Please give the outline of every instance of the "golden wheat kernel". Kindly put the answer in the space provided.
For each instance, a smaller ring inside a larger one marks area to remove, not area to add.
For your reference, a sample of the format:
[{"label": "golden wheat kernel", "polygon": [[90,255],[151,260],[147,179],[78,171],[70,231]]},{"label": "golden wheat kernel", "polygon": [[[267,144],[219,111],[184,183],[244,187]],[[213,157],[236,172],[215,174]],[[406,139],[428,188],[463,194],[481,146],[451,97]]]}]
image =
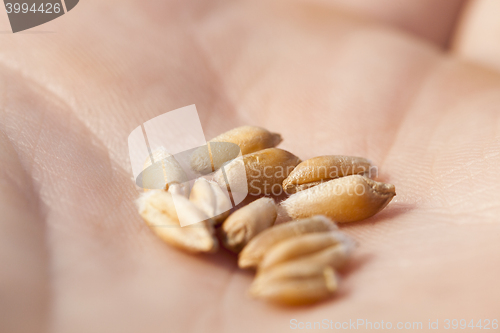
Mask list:
[{"label": "golden wheat kernel", "polygon": [[243,155],[255,152],[260,150],[277,146],[282,141],[281,134],[273,133],[263,128],[255,126],[241,126],[221,134],[209,141],[212,142],[228,142],[237,144],[240,148]]},{"label": "golden wheat kernel", "polygon": [[222,239],[223,244],[229,249],[234,252],[238,252],[253,238],[259,233],[273,225],[277,216],[276,206],[273,199],[269,198],[260,198],[232,213],[224,222],[221,229]]},{"label": "golden wheat kernel", "polygon": [[[300,161],[298,157],[287,151],[277,148],[268,148],[236,159],[230,162],[214,174],[214,179],[220,184],[225,184],[224,172],[229,184],[241,184],[242,190],[248,190],[248,193],[255,196],[262,195],[272,195],[279,196],[282,192],[282,182]],[[246,175],[246,182],[242,177],[242,167],[244,167]],[[236,191],[232,187],[231,191]]]},{"label": "golden wheat kernel", "polygon": [[295,193],[281,203],[281,207],[285,210],[288,215],[293,218],[303,218],[319,214],[323,214],[338,223],[359,221],[365,219],[374,215],[385,207],[392,199],[396,194],[394,185],[377,182],[363,176],[356,175],[352,175],[328,181],[314,187]]},{"label": "golden wheat kernel", "polygon": [[[218,242],[214,235],[214,230],[211,223],[207,215],[199,209],[185,197],[167,192],[162,190],[152,190],[145,193],[138,199],[139,213],[153,232],[159,236],[162,240],[171,245],[189,252],[215,252],[218,247]],[[182,216],[188,221],[197,222],[181,228],[178,217],[177,210],[182,210]]]},{"label": "golden wheat kernel", "polygon": [[286,279],[287,278],[305,278],[317,276],[317,275],[322,273],[323,269],[327,266],[323,262],[299,260],[292,260],[287,262],[281,263],[266,270],[259,270],[256,275],[254,281],[259,283]]},{"label": "golden wheat kernel", "polygon": [[297,166],[283,182],[283,189],[289,194],[312,187],[329,180],[350,175],[361,174],[369,174],[372,163],[366,159],[361,157],[334,155],[327,155],[325,156],[320,156],[304,161]]},{"label": "golden wheat kernel", "polygon": [[[253,153],[260,150],[277,146],[282,140],[280,134],[270,132],[264,128],[253,126],[242,126],[223,133],[209,141],[208,147],[201,147],[194,152],[191,158],[191,166],[193,170],[206,174],[213,168],[212,172],[219,169],[222,164],[237,157],[240,150],[242,155]],[[233,146],[226,144],[228,143],[236,144],[239,149],[235,150]]]},{"label": "golden wheat kernel", "polygon": [[263,272],[278,266],[291,264],[300,265],[311,262],[317,263],[319,265],[326,265],[336,269],[342,268],[346,263],[354,248],[354,243],[352,242],[343,243],[335,244],[313,253],[295,258],[295,259],[278,264],[269,268],[263,269],[259,268],[258,273]]},{"label": "golden wheat kernel", "polygon": [[324,216],[319,215],[308,218],[297,220],[285,223],[279,224],[265,230],[252,239],[243,249],[239,255],[238,264],[240,268],[246,268],[257,267],[267,251],[276,244],[289,238],[304,234],[318,232],[335,230],[339,227],[328,218]]},{"label": "golden wheat kernel", "polygon": [[331,231],[326,232],[306,234],[290,238],[283,241],[270,248],[263,258],[258,267],[259,271],[268,269],[281,263],[306,257],[309,255],[315,254],[327,248],[341,244],[349,245],[349,249],[353,243],[345,234],[338,231]]},{"label": "golden wheat kernel", "polygon": [[192,187],[189,199],[192,202],[208,216],[211,217],[212,221],[217,225],[223,222],[229,215],[232,205],[228,193],[222,190],[217,183],[207,180],[204,178],[198,178]]},{"label": "golden wheat kernel", "polygon": [[251,286],[250,293],[253,297],[259,298],[286,305],[301,305],[314,303],[330,297],[337,289],[337,279],[333,269],[329,266],[319,265],[313,262],[296,265],[283,265],[275,267],[257,276]]}]

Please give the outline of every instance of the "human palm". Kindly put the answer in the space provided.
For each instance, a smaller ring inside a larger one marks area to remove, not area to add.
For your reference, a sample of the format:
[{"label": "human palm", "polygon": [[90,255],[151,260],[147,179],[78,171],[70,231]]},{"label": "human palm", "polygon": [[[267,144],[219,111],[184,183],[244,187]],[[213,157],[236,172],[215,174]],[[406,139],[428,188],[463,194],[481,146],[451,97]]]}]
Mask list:
[{"label": "human palm", "polygon": [[[498,248],[500,202],[497,187],[500,181],[500,76],[495,70],[494,50],[482,50],[470,40],[477,32],[464,23],[453,52],[445,49],[463,1],[409,1],[394,8],[396,1],[385,0],[377,7],[370,1],[294,1],[204,2],[106,1],[86,0],[64,17],[25,34],[1,34],[0,67],[0,208],[2,213],[0,239],[1,332],[278,332],[290,330],[290,320],[343,322],[360,319],[376,322],[424,322],[449,319],[496,319],[499,302],[500,252]],[[195,103],[207,138],[244,123],[265,127],[284,136],[282,147],[304,159],[325,154],[368,156],[378,166],[380,179],[396,185],[397,196],[383,212],[365,221],[341,227],[359,243],[336,297],[310,307],[282,308],[249,298],[246,293],[254,273],[237,269],[235,257],[226,251],[213,255],[189,255],[165,245],[144,225],[133,204],[139,193],[132,180],[127,144],[128,134],[137,126],[159,114]],[[466,62],[464,55],[478,62]],[[5,17],[1,26],[8,29]]]}]

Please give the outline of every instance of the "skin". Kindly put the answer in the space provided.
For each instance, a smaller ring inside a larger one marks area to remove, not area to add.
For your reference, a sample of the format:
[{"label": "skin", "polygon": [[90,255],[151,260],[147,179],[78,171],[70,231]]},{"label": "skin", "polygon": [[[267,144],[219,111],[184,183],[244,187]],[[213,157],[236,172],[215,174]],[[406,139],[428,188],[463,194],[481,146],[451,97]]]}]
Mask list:
[{"label": "skin", "polygon": [[[86,0],[64,17],[24,33],[10,35],[6,14],[0,16],[0,234],[0,332],[228,332],[288,332],[291,318],[299,321],[363,319],[374,322],[422,321],[425,328],[429,319],[443,325],[445,319],[498,319],[500,265],[499,237],[500,90],[499,29],[488,29],[486,17],[500,15],[488,2],[416,0],[352,1],[168,1],[108,1]],[[250,298],[246,295],[253,273],[236,269],[236,258],[227,252],[198,256],[188,255],[163,244],[143,223],[133,202],[139,194],[132,181],[127,144],[128,134],[137,126],[159,114],[196,103],[207,139],[244,123],[265,127],[284,136],[281,147],[304,159],[327,154],[365,156],[379,167],[380,180],[396,185],[397,196],[383,212],[365,221],[341,228],[360,243],[348,269],[343,272],[337,297],[308,308],[279,308]]]}]

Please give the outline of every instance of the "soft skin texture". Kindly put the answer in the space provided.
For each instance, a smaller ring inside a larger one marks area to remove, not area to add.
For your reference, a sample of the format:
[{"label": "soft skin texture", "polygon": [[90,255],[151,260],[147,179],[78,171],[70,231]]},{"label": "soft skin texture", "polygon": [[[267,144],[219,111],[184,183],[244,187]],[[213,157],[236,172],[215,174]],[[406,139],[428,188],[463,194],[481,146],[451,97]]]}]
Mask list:
[{"label": "soft skin texture", "polygon": [[[500,73],[489,48],[471,50],[474,31],[480,31],[481,45],[499,45],[500,31],[481,27],[481,15],[500,16],[481,5],[462,7],[463,1],[408,0],[222,1],[84,0],[63,17],[24,33],[11,35],[5,10],[0,11],[0,269],[0,332],[8,332],[184,332],[289,332],[291,318],[301,321],[358,319],[399,322],[456,319],[498,319],[499,299],[500,172]],[[378,167],[381,180],[396,185],[399,194],[383,212],[366,221],[341,228],[359,242],[349,269],[343,273],[336,297],[311,307],[294,309],[275,307],[247,296],[253,273],[236,269],[236,258],[226,252],[195,257],[163,244],[142,221],[133,202],[139,194],[132,179],[126,138],[136,126],[162,113],[196,103],[207,139],[240,125],[258,125],[283,135],[282,147],[305,159],[330,153],[368,157]],[[451,39],[454,51],[447,51]]]}]

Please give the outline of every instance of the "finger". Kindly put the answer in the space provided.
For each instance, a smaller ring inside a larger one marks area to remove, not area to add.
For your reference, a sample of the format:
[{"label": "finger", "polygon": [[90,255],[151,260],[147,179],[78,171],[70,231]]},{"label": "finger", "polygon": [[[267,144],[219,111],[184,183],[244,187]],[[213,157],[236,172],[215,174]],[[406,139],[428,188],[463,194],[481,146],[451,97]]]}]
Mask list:
[{"label": "finger", "polygon": [[453,44],[453,51],[457,54],[465,58],[489,67],[500,70],[500,43],[497,42],[500,40],[500,1],[496,0],[475,0],[470,3],[461,20]]},{"label": "finger", "polygon": [[330,4],[339,8],[343,8],[392,26],[423,38],[442,47],[447,46],[455,23],[465,2],[464,0],[406,0],[404,1],[396,0],[315,0],[323,4]]}]

